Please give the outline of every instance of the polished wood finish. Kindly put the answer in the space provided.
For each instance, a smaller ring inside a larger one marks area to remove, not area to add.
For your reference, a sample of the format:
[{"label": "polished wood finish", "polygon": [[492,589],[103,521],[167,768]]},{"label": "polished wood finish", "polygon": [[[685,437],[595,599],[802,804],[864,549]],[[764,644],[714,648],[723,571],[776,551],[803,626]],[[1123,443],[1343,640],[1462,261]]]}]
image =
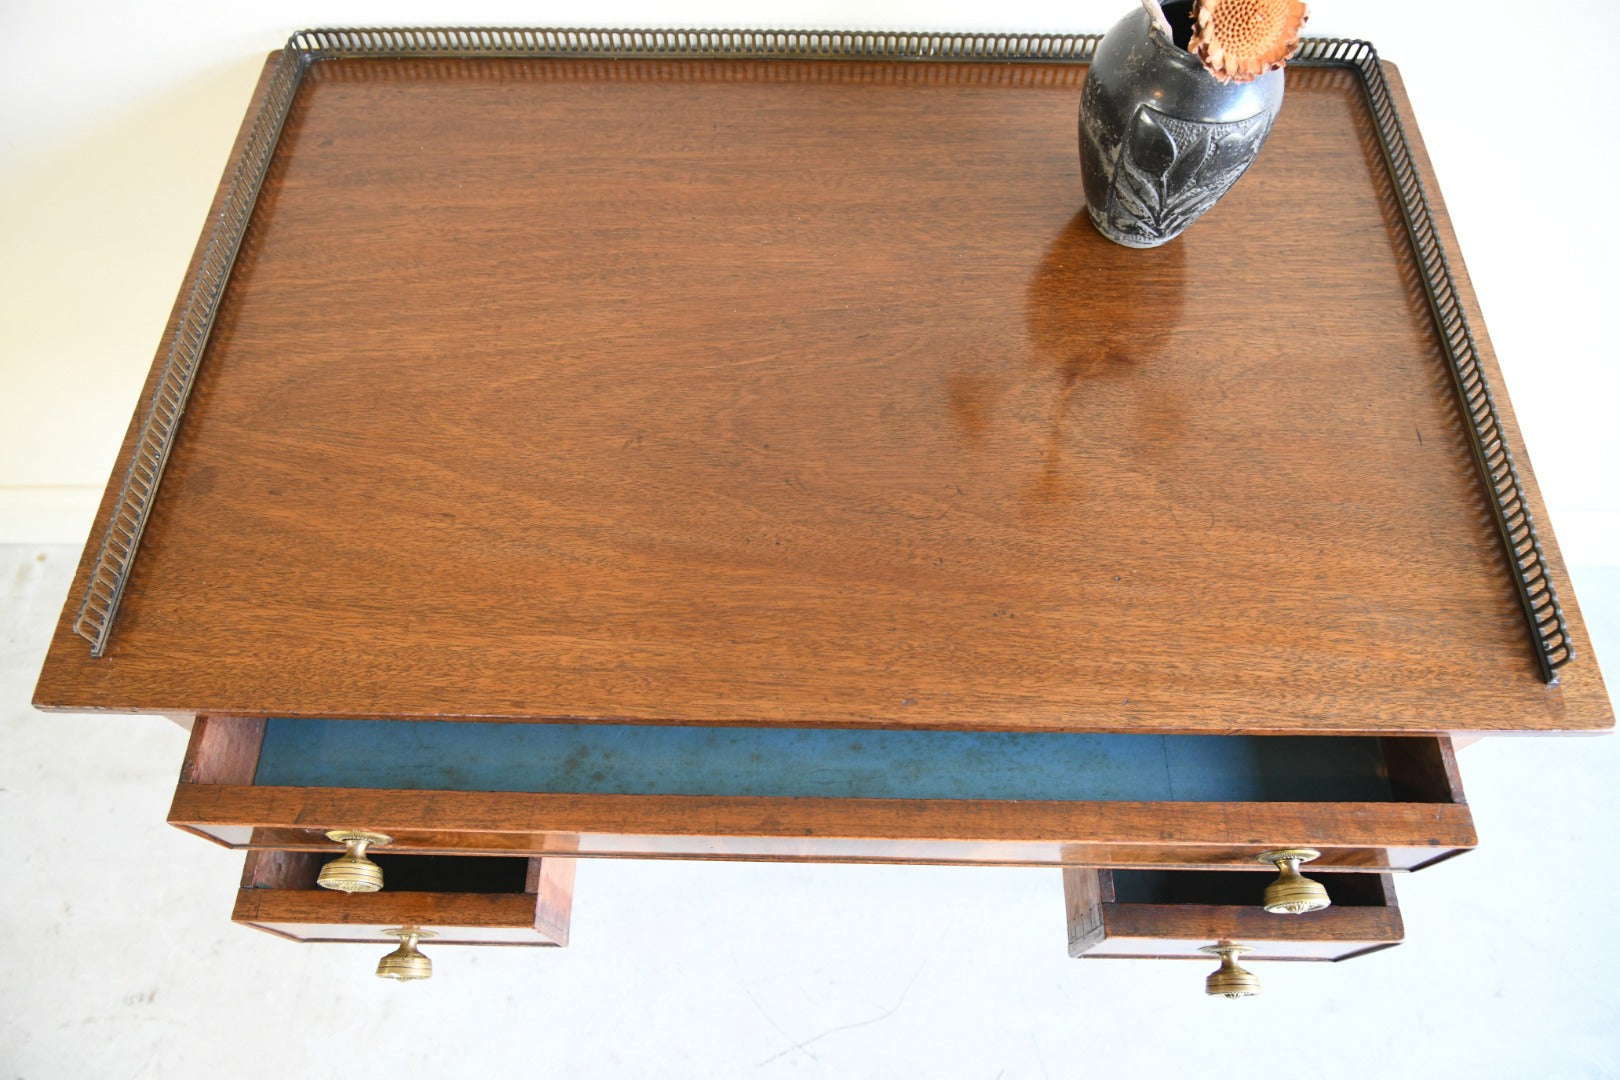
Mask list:
[{"label": "polished wood finish", "polygon": [[1384,761],[1394,798],[1422,801],[1438,799],[1442,801],[1463,805],[1467,803],[1452,739],[1386,739],[1384,743]]},{"label": "polished wood finish", "polygon": [[265,728],[265,719],[250,717],[211,717],[194,720],[180,772],[180,783],[187,784],[251,785],[254,779]]},{"label": "polished wood finish", "polygon": [[[1388,191],[1357,83],[1346,72],[1291,70],[1288,103],[1260,163],[1205,221],[1163,250],[1128,252],[1098,238],[1082,216],[1073,126],[1082,69],[1040,65],[546,61],[323,62],[310,71],[263,192],[105,659],[69,631],[84,566],[35,694],[41,707],[316,716],[454,717],[1213,733],[1371,733],[1608,728],[1613,717],[1517,434],[1505,419],[1579,651],[1557,687],[1543,687]],[[1234,821],[1202,833],[1205,843],[1312,840]],[[1466,278],[1461,288],[1502,406],[1506,403]],[[594,815],[561,805],[571,828]]]},{"label": "polished wood finish", "polygon": [[965,863],[991,865],[1251,866],[1258,853],[1287,844],[1308,843],[1324,852],[1312,871],[1337,867],[1415,869],[1474,847],[1477,841],[1468,808],[1452,804],[1396,803],[1065,803],[969,801],[727,798],[397,791],[185,785],[178,788],[168,817],[171,823],[229,846],[331,849],[323,830],[359,820],[394,837],[388,849],[401,852],[451,850],[530,853],[567,852],[583,856],[862,862]]},{"label": "polished wood finish", "polygon": [[[1170,802],[719,797],[253,786],[249,777],[225,783],[181,777],[169,815],[169,822],[227,846],[339,852],[324,832],[337,828],[364,828],[389,834],[388,852],[568,853],[581,856],[872,862],[922,862],[1003,865],[1196,866],[1252,868],[1257,853],[1306,843],[1324,852],[1312,869],[1416,869],[1475,846],[1476,837],[1446,738],[1386,738],[1384,756],[1394,772],[1428,776],[1428,787],[1414,779],[1399,802]],[[216,741],[236,760],[255,753],[264,725],[242,717],[201,717],[194,728],[192,757],[209,757]]]},{"label": "polished wood finish", "polygon": [[240,889],[297,889],[312,890],[316,888],[319,869],[329,858],[317,853],[269,850],[250,852],[244,863],[240,884]]},{"label": "polished wood finish", "polygon": [[1100,870],[1073,867],[1062,870],[1070,956],[1082,955],[1104,939],[1106,930],[1102,912],[1103,897]]},{"label": "polished wood finish", "polygon": [[[1356,903],[1337,902],[1327,909],[1294,916],[1265,913],[1258,904],[1264,876],[1255,881],[1253,903],[1234,903],[1229,894],[1203,904],[1181,896],[1161,902],[1121,902],[1115,895],[1113,871],[1067,868],[1063,872],[1070,956],[1090,958],[1167,958],[1208,959],[1199,949],[1220,941],[1238,942],[1254,948],[1244,959],[1343,960],[1393,946],[1404,939],[1404,929],[1390,875],[1358,875]],[[1344,875],[1325,878],[1330,887],[1344,892]]]},{"label": "polished wood finish", "polygon": [[576,864],[575,859],[563,857],[528,858],[525,892],[537,897],[533,927],[557,945],[567,945],[570,927]]},{"label": "polished wood finish", "polygon": [[248,852],[232,919],[280,936],[307,942],[352,941],[389,942],[382,930],[407,924],[437,931],[433,945],[456,944],[560,946],[568,944],[575,860],[564,858],[525,858],[518,891],[458,891],[454,877],[444,880],[440,891],[398,890],[369,893],[341,893],[317,888],[314,877],[325,858],[317,854],[264,851]]}]

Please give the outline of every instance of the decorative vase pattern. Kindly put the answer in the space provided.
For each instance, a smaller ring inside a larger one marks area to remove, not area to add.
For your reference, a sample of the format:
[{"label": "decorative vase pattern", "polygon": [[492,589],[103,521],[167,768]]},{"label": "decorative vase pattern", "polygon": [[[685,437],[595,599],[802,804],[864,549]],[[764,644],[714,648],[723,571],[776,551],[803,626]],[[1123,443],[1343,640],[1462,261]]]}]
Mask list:
[{"label": "decorative vase pattern", "polygon": [[1154,247],[1174,239],[1228,191],[1257,156],[1282,104],[1283,71],[1270,72],[1249,83],[1222,83],[1206,71],[1197,58],[1152,30],[1147,12],[1138,9],[1115,25],[1103,38],[1091,63],[1082,95],[1079,130],[1081,166],[1089,216],[1100,233],[1117,243],[1136,248]]}]

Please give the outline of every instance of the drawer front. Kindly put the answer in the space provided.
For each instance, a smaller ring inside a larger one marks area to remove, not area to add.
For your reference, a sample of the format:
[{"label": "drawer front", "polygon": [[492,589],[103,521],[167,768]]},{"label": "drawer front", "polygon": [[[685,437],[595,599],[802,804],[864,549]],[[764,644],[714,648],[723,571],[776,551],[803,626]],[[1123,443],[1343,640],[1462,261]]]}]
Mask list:
[{"label": "drawer front", "polygon": [[392,942],[388,929],[414,927],[432,932],[434,945],[564,946],[568,941],[575,864],[572,859],[511,857],[372,855],[388,886],[378,892],[338,892],[318,887],[316,878],[327,857],[320,854],[265,850],[247,853],[232,920],[293,940],[308,942]]},{"label": "drawer front", "polygon": [[1205,948],[1225,941],[1250,947],[1244,959],[1337,961],[1390,947],[1403,941],[1404,930],[1390,874],[1342,873],[1319,876],[1333,903],[1326,909],[1298,914],[1272,914],[1261,908],[1262,895],[1275,873],[1066,869],[1063,874],[1071,956],[1085,958],[1182,958],[1210,960]]},{"label": "drawer front", "polygon": [[259,720],[206,717],[198,721],[171,813],[170,822],[232,847],[333,851],[329,829],[375,829],[394,837],[392,851],[506,854],[1123,867],[1248,867],[1267,849],[1305,845],[1321,849],[1318,871],[1415,869],[1475,845],[1449,742],[1442,738],[1343,738],[1076,736],[866,731],[721,729],[460,723]]}]

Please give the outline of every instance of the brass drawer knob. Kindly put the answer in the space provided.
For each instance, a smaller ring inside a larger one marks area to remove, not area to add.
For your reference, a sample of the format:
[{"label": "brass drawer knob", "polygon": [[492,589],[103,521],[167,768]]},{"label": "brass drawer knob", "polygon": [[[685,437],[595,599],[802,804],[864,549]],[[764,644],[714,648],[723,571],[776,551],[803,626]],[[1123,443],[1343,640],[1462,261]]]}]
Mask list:
[{"label": "brass drawer knob", "polygon": [[417,947],[418,940],[437,936],[432,932],[411,925],[382,931],[386,935],[400,938],[399,946],[379,960],[375,973],[378,977],[392,979],[403,982],[429,979],[432,974],[432,962]]},{"label": "brass drawer knob", "polygon": [[1332,904],[1325,887],[1320,883],[1304,877],[1299,872],[1299,864],[1319,858],[1318,850],[1306,848],[1271,850],[1259,856],[1257,861],[1275,864],[1280,872],[1278,878],[1265,888],[1263,903],[1264,910],[1276,914],[1297,914],[1325,909]]},{"label": "brass drawer knob", "polygon": [[1215,945],[1202,947],[1199,951],[1219,956],[1221,960],[1220,967],[1206,977],[1205,990],[1207,996],[1219,996],[1233,999],[1259,995],[1261,988],[1260,981],[1256,975],[1236,963],[1236,956],[1252,951],[1251,947],[1234,943],[1222,942]]},{"label": "brass drawer knob", "polygon": [[329,839],[346,845],[346,853],[321,867],[316,883],[323,888],[344,892],[377,892],[383,888],[383,874],[381,868],[365,856],[368,847],[385,845],[391,842],[391,837],[379,833],[357,830],[333,830],[326,833]]}]

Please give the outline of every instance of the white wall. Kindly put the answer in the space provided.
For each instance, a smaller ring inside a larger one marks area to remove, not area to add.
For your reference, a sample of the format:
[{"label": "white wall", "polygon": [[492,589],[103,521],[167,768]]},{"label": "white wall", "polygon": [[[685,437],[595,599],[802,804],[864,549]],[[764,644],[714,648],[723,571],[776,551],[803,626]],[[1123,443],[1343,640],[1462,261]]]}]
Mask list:
[{"label": "white wall", "polygon": [[[253,4],[152,0],[139,8],[94,1],[11,0],[0,11],[0,327],[0,541],[82,541],[265,52],[303,26],[438,24],[450,19],[465,24],[852,27],[1068,31],[1105,29],[1132,0],[1003,0],[995,4],[909,0],[792,0],[765,7],[734,0],[444,3],[280,0]],[[1560,540],[1571,564],[1620,563],[1620,441],[1611,417],[1620,399],[1612,331],[1620,226],[1605,205],[1617,186],[1620,148],[1604,44],[1620,40],[1620,7],[1600,0],[1576,0],[1554,19],[1545,5],[1486,0],[1444,5],[1395,0],[1317,0],[1312,32],[1368,38],[1401,67],[1441,181]],[[1526,37],[1551,57],[1498,60]]]}]

